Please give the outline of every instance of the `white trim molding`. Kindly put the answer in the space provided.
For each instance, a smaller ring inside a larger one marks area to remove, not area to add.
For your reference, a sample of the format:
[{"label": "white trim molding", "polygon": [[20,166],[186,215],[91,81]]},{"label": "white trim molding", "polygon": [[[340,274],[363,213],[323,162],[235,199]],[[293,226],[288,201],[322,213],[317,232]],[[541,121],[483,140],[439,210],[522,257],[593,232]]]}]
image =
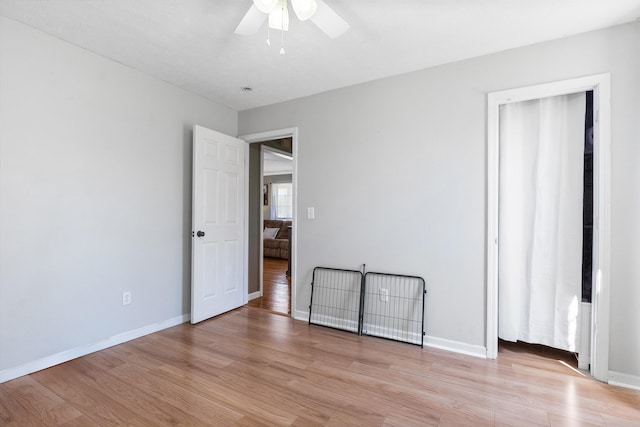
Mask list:
[{"label": "white trim molding", "polygon": [[594,90],[594,258],[593,267],[594,289],[593,295],[592,328],[591,375],[601,381],[607,381],[609,374],[608,368],[609,362],[610,266],[610,120],[610,73],[490,93],[487,98],[487,169],[486,280],[487,284],[486,315],[486,337],[487,357],[493,359],[497,357],[498,349],[498,239],[499,149],[499,105],[553,96]]},{"label": "white trim molding", "polygon": [[449,351],[470,356],[486,359],[487,350],[484,346],[476,345],[430,336],[426,335],[424,341],[424,345],[428,347]]},{"label": "white trim molding", "polygon": [[262,291],[260,290],[249,294],[248,296],[248,300],[250,301],[261,297],[262,295]]},{"label": "white trim molding", "polygon": [[640,390],[640,376],[626,374],[614,371],[609,371],[609,384],[622,387],[636,390]]},{"label": "white trim molding", "polygon": [[[426,335],[424,338],[424,346],[427,347],[443,350],[466,355],[486,359],[487,349],[483,346],[470,344]],[[296,311],[293,317],[296,320],[308,322],[309,318],[309,311]]]},{"label": "white trim molding", "polygon": [[[293,213],[291,235],[292,252],[291,269],[290,275],[291,279],[291,300],[292,314],[296,312],[297,264],[298,257],[297,254],[297,238],[298,230],[297,212],[298,210],[297,183],[298,135],[298,127],[287,128],[250,134],[241,135],[237,138],[244,140],[247,144],[261,142],[288,137],[292,137],[292,149],[293,165],[292,169],[293,197]],[[262,275],[263,277],[262,267],[260,267],[261,271],[260,276],[260,289],[262,292]],[[248,276],[248,261],[245,264],[245,275]],[[263,222],[262,209],[260,212],[260,221]],[[246,221],[248,222],[248,212]]]},{"label": "white trim molding", "polygon": [[4,382],[48,368],[83,356],[129,341],[190,321],[190,314],[185,314],[164,321],[158,322],[133,330],[118,334],[95,343],[74,348],[58,353],[11,368],[0,371],[0,383]]},{"label": "white trim molding", "polygon": [[292,313],[292,317],[296,320],[307,322],[309,321],[309,313],[308,311],[292,310],[293,314]]}]

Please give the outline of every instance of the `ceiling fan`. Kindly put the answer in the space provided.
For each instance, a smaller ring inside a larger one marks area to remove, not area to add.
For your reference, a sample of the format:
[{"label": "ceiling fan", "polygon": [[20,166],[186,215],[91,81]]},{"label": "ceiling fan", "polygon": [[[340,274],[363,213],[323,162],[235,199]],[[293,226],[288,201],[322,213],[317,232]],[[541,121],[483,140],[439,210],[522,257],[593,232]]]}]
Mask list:
[{"label": "ceiling fan", "polygon": [[[253,0],[253,3],[234,31],[235,34],[244,35],[252,35],[256,33],[267,18],[269,18],[269,28],[288,31],[289,21],[289,16],[287,0]],[[292,8],[296,15],[301,21],[310,20],[331,38],[337,38],[349,29],[349,24],[322,0],[291,0]]]}]

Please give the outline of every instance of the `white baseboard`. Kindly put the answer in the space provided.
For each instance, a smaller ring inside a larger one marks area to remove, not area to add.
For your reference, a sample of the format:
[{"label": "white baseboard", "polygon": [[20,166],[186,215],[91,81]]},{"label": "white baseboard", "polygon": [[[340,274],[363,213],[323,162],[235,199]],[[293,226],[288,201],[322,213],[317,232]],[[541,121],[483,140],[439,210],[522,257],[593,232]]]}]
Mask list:
[{"label": "white baseboard", "polygon": [[45,369],[94,352],[101,350],[174,326],[184,323],[190,320],[190,313],[179,316],[116,335],[93,344],[77,347],[11,368],[0,371],[0,383],[4,382]]},{"label": "white baseboard", "polygon": [[323,315],[319,315],[313,314],[313,323],[319,325],[333,328],[342,329],[354,333],[358,333],[358,321],[351,320],[337,319],[334,317]]},{"label": "white baseboard", "polygon": [[420,345],[423,337],[420,331],[408,331],[391,328],[379,325],[363,323],[362,330],[363,335],[377,337],[406,342],[413,344]]},{"label": "white baseboard", "polygon": [[261,297],[262,295],[260,291],[255,291],[257,292],[250,293],[248,296],[248,300],[250,301]]},{"label": "white baseboard", "polygon": [[626,374],[614,371],[609,371],[609,375],[608,382],[609,384],[622,387],[636,390],[640,390],[640,376]]},{"label": "white baseboard", "polygon": [[309,312],[305,311],[303,311],[295,310],[292,315],[293,318],[297,320],[308,322],[309,320]]},{"label": "white baseboard", "polygon": [[467,355],[482,358],[486,358],[487,350],[485,346],[476,345],[430,336],[426,335],[424,341],[424,345],[430,347],[444,350]]},{"label": "white baseboard", "polygon": [[[436,348],[457,353],[468,355],[481,358],[486,358],[486,347],[478,345],[473,345],[461,342],[454,341],[430,336],[426,335],[424,339],[424,345],[428,347]],[[309,312],[303,311],[295,311],[292,317],[297,320],[308,322],[309,318]]]}]

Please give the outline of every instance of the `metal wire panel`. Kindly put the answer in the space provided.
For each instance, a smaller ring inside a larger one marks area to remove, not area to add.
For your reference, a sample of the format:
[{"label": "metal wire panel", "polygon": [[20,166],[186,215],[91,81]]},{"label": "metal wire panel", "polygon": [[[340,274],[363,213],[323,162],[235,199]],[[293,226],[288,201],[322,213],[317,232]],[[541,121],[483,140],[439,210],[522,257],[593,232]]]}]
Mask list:
[{"label": "metal wire panel", "polygon": [[316,267],[313,272],[311,301],[309,317],[309,323],[350,331],[359,334],[362,279],[362,273],[358,271],[320,267]]},{"label": "metal wire panel", "polygon": [[423,346],[424,326],[424,307],[425,281],[420,277],[396,275],[369,272],[365,276],[362,324],[362,334],[380,337],[414,344]]}]

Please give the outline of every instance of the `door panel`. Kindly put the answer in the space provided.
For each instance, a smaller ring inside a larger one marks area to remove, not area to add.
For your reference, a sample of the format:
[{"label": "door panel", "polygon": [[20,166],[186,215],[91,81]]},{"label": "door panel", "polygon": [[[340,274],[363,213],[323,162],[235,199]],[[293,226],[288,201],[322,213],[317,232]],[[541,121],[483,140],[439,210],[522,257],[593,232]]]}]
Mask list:
[{"label": "door panel", "polygon": [[238,307],[245,303],[245,297],[247,293],[244,274],[246,197],[245,196],[245,160],[247,147],[244,141],[195,125],[194,130],[193,174],[192,308],[191,313],[191,322],[196,323]]}]

